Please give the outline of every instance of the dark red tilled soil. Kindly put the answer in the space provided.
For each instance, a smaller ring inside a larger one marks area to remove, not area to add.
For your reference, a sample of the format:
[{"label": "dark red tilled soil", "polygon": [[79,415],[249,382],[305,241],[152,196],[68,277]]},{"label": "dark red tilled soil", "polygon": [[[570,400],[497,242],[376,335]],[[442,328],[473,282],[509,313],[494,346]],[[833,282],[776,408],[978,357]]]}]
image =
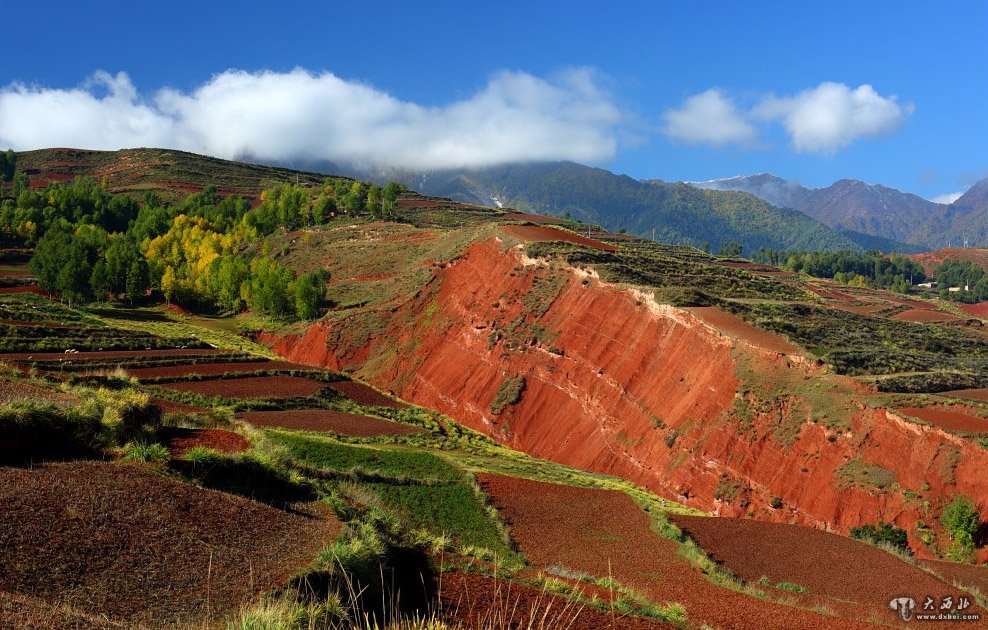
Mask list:
[{"label": "dark red tilled soil", "polygon": [[159,398],[152,397],[150,400],[161,409],[164,413],[201,413],[209,411],[208,409],[201,407],[171,401]]},{"label": "dark red tilled soil", "polygon": [[988,388],[979,388],[975,389],[965,389],[942,392],[942,395],[947,396],[985,402],[988,402]]},{"label": "dark red tilled soil", "polygon": [[930,568],[938,575],[948,582],[961,584],[966,587],[973,587],[984,593],[988,593],[988,566],[956,563],[947,561],[935,560],[925,560],[921,563]]},{"label": "dark red tilled soil", "polygon": [[546,215],[530,214],[518,212],[512,212],[503,214],[500,218],[511,221],[524,221],[537,224],[550,223],[558,223],[561,219],[558,217],[554,217]]},{"label": "dark red tilled soil", "polygon": [[173,458],[179,458],[194,447],[203,447],[222,452],[233,453],[246,451],[250,446],[250,440],[239,434],[229,431],[218,429],[195,429],[172,427],[165,427],[158,433],[165,442]]},{"label": "dark red tilled soil", "polygon": [[355,381],[340,381],[327,384],[329,387],[335,390],[347,398],[362,405],[386,407],[397,409],[402,409],[407,407],[407,405],[386,396],[369,386]]},{"label": "dark red tilled soil", "polygon": [[943,406],[933,406],[922,408],[901,408],[896,411],[900,413],[915,417],[939,427],[966,432],[988,432],[988,420],[975,414],[971,408],[958,405],[953,407]]},{"label": "dark red tilled soil", "polygon": [[128,369],[128,374],[139,379],[150,378],[157,378],[180,377],[190,375],[214,376],[226,374],[265,371],[286,371],[290,370],[307,371],[319,371],[318,368],[282,361],[254,361],[244,362],[207,363]]},{"label": "dark red tilled soil", "polygon": [[190,392],[211,396],[217,396],[229,398],[286,398],[312,395],[326,387],[326,383],[301,377],[299,376],[274,376],[215,379],[199,381],[185,381],[161,384],[161,386],[175,391]]},{"label": "dark red tilled soil", "polygon": [[[677,544],[652,532],[648,516],[622,492],[588,489],[482,474],[478,478],[509,527],[512,538],[529,561],[536,567],[561,566],[601,578],[609,576],[658,603],[677,602],[684,606],[691,626],[698,627],[705,623],[723,630],[777,629],[828,630],[834,628],[859,629],[876,627],[857,619],[840,619],[752,597],[712,584],[678,552]],[[892,625],[896,619],[890,609],[881,619]]]},{"label": "dark red tilled soil", "polygon": [[409,435],[423,432],[422,428],[397,423],[382,419],[361,415],[321,409],[310,409],[306,410],[270,411],[247,412],[240,414],[240,418],[256,426],[286,428],[285,429],[319,432],[330,432],[355,437],[371,437],[395,435]]},{"label": "dark red tilled soil", "polygon": [[562,241],[590,247],[607,251],[617,251],[617,247],[570,232],[552,227],[536,225],[520,225],[510,224],[500,226],[503,231],[523,241],[541,242],[550,241]]},{"label": "dark red tilled soil", "polygon": [[863,619],[873,614],[878,619],[886,614],[888,602],[895,597],[908,596],[920,601],[928,595],[938,597],[962,594],[960,590],[880,549],[852,539],[805,527],[743,519],[676,516],[672,520],[701,546],[716,561],[747,582],[755,583],[764,575],[773,586],[781,582],[796,584],[807,589],[807,593],[859,604]]},{"label": "dark red tilled soil", "polygon": [[[322,546],[336,537],[341,526],[332,517],[291,514],[249,500],[168,479],[140,464],[77,462],[25,469],[0,468],[0,591],[35,597],[53,605],[69,605],[81,613],[156,627],[177,623],[200,624],[210,616],[217,619],[236,611],[244,602],[282,585],[315,558]],[[11,627],[0,618],[0,626]]]},{"label": "dark red tilled soil", "polygon": [[0,404],[12,402],[27,402],[50,403],[60,407],[67,407],[79,404],[80,400],[77,396],[42,387],[29,383],[16,382],[0,380]]}]

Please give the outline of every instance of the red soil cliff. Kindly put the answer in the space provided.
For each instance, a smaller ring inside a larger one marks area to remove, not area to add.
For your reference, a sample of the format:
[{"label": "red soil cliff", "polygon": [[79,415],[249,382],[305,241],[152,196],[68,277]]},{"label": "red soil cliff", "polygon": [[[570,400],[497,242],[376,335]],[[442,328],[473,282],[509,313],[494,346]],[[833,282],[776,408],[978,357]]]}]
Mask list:
[{"label": "red soil cliff", "polygon": [[[282,355],[293,361],[347,370],[410,401],[436,409],[520,451],[587,470],[617,475],[701,509],[731,516],[750,514],[762,519],[806,524],[846,532],[849,527],[882,519],[907,527],[914,547],[926,554],[915,525],[918,518],[935,527],[940,504],[959,491],[971,497],[988,514],[988,479],[978,472],[988,469],[988,453],[972,443],[934,428],[907,422],[892,413],[860,404],[861,387],[851,380],[826,375],[812,362],[754,339],[737,339],[708,325],[685,310],[655,303],[647,294],[600,283],[591,271],[556,269],[492,241],[472,244],[458,260],[437,266],[431,282],[411,300],[385,313],[385,328],[369,336],[348,322],[312,325],[302,337],[263,336]],[[737,412],[738,402],[752,397],[740,365],[772,383],[774,395],[756,403],[745,427]],[[491,406],[507,378],[525,377],[521,400],[495,415]],[[840,408],[847,421],[839,427],[820,420],[821,408]],[[830,387],[825,403],[799,392]]]}]

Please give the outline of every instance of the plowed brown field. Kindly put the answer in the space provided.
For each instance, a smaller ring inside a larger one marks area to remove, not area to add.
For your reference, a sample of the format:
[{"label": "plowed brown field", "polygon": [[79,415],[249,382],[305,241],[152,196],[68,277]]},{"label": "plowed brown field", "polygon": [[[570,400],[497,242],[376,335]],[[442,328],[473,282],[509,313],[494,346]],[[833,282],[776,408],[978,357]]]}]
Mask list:
[{"label": "plowed brown field", "polygon": [[983,319],[988,319],[988,302],[983,302],[976,304],[958,304],[959,309],[968,314]]},{"label": "plowed brown field", "polygon": [[582,245],[606,251],[618,251],[614,246],[566,231],[552,227],[533,225],[504,225],[500,228],[507,233],[523,241],[535,242],[560,241]]},{"label": "plowed brown field", "polygon": [[397,423],[382,419],[362,415],[319,409],[307,410],[271,411],[247,412],[239,415],[243,420],[257,426],[283,428],[297,430],[320,432],[329,432],[356,437],[371,437],[393,435],[408,435],[423,432],[421,428]]},{"label": "plowed brown field", "polygon": [[172,427],[168,427],[161,430],[161,436],[165,441],[173,458],[179,458],[192,448],[199,447],[209,448],[217,451],[231,453],[246,451],[250,446],[250,441],[242,435],[229,431],[217,429],[195,429]]},{"label": "plowed brown field", "polygon": [[770,351],[786,354],[799,354],[799,349],[782,336],[756,328],[739,317],[715,307],[694,307],[689,309],[707,324],[729,336],[737,338]]},{"label": "plowed brown field", "polygon": [[307,378],[292,376],[268,376],[264,377],[251,377],[165,383],[162,387],[178,391],[230,398],[286,398],[312,395],[326,387],[325,383]]},{"label": "plowed brown field", "polygon": [[60,407],[66,407],[76,405],[81,402],[77,396],[52,389],[48,389],[28,383],[6,381],[0,380],[0,403],[6,403],[18,401],[28,401],[50,403]]},{"label": "plowed brown field", "polygon": [[327,384],[329,387],[335,390],[347,398],[362,405],[387,407],[397,409],[401,409],[407,407],[405,404],[388,397],[382,394],[373,388],[362,383],[351,381],[340,381]]},{"label": "plowed brown field", "polygon": [[966,432],[988,432],[988,420],[977,415],[974,409],[958,405],[953,407],[939,406],[933,406],[922,408],[901,408],[896,411],[915,417],[939,427]]},{"label": "plowed brown field", "polygon": [[943,392],[943,395],[957,398],[961,398],[978,401],[988,402],[988,388],[978,388],[976,389],[966,389]]},{"label": "plowed brown field", "polygon": [[927,309],[910,309],[892,316],[891,319],[902,321],[923,323],[938,322],[957,321],[963,319],[953,314]]},{"label": "plowed brown field", "polygon": [[180,377],[190,375],[214,376],[223,374],[268,371],[286,371],[290,370],[305,371],[319,371],[319,368],[282,361],[254,361],[250,362],[214,363],[189,364],[184,365],[129,369],[128,374],[139,379],[148,378],[157,378]]},{"label": "plowed brown field", "polygon": [[[492,475],[478,475],[478,479],[509,526],[512,538],[531,563],[538,567],[561,566],[598,577],[610,576],[656,602],[678,602],[685,606],[690,624],[697,627],[705,623],[724,630],[752,628],[786,630],[797,628],[808,630],[875,628],[862,621],[835,618],[755,598],[716,586],[710,582],[680,554],[675,543],[652,532],[648,517],[624,493],[571,487]],[[881,618],[891,624],[896,620],[890,610]]]},{"label": "plowed brown field", "polygon": [[[747,582],[754,583],[764,576],[772,586],[784,582],[801,586],[810,594],[856,604],[861,619],[889,617],[888,602],[896,597],[909,596],[920,602],[928,595],[939,598],[950,595],[956,600],[962,591],[878,548],[847,538],[808,528],[743,519],[676,516],[672,519],[716,561]],[[974,606],[965,612],[977,612]]]},{"label": "plowed brown field", "polygon": [[[281,585],[312,561],[322,546],[339,532],[339,523],[330,517],[290,514],[258,503],[164,478],[142,465],[81,462],[22,469],[0,468],[0,591],[38,598],[52,605],[69,605],[81,613],[155,627],[179,623],[198,624],[227,615],[252,598]],[[0,618],[0,626],[11,627],[11,617]]]},{"label": "plowed brown field", "polygon": [[503,215],[501,218],[511,221],[524,221],[537,224],[559,222],[560,218],[545,215],[531,214],[516,212],[510,212]]}]

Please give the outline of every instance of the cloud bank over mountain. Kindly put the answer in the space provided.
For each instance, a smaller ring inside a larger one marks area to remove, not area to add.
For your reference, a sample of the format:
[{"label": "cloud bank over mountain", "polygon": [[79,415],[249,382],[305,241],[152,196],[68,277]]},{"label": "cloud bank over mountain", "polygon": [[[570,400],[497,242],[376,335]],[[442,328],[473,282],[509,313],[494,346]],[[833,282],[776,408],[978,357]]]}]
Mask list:
[{"label": "cloud bank over mountain", "polygon": [[166,87],[149,96],[139,94],[127,73],[98,72],[78,88],[60,89],[15,83],[0,89],[0,145],[22,150],[51,146],[70,146],[101,149],[147,146],[175,148],[227,158],[246,156],[276,160],[307,158],[422,169],[482,166],[524,160],[571,160],[595,163],[615,156],[624,116],[594,70],[586,68],[571,69],[549,78],[507,71],[494,74],[483,88],[466,98],[440,106],[426,106],[402,100],[364,83],[342,79],[329,72],[317,74],[298,68],[289,72],[226,70],[188,93]]}]

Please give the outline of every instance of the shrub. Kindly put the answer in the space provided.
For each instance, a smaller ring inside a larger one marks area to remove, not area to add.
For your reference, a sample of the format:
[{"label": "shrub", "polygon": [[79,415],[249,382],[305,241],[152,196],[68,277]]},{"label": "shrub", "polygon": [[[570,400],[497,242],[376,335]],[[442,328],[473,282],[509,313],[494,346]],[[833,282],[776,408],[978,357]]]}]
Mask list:
[{"label": "shrub", "polygon": [[135,461],[148,463],[158,465],[163,465],[169,461],[170,457],[170,453],[166,447],[157,443],[132,442],[125,445],[123,459],[129,461]]},{"label": "shrub", "polygon": [[868,524],[857,527],[851,527],[850,532],[851,538],[870,542],[875,545],[888,544],[894,547],[907,551],[909,550],[907,532],[900,528],[896,527],[890,523],[880,521],[876,524]]},{"label": "shrub", "polygon": [[526,386],[525,376],[515,375],[505,379],[500,386],[489,408],[492,414],[499,415],[507,407],[516,404],[520,401]]}]

